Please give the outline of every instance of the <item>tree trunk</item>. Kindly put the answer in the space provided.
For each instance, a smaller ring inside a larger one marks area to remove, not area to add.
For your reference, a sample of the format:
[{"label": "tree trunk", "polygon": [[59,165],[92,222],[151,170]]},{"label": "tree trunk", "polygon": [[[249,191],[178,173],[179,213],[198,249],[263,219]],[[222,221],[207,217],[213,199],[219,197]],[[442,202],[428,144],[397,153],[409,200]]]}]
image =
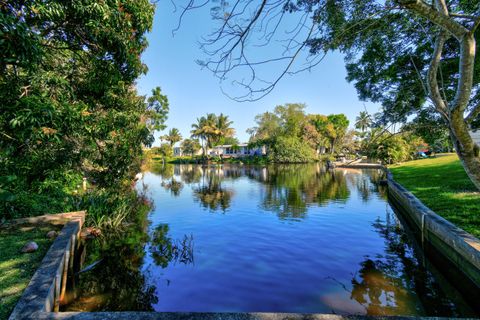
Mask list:
[{"label": "tree trunk", "polygon": [[450,131],[452,140],[457,154],[467,174],[478,190],[480,190],[480,158],[478,154],[478,146],[474,142],[468,131],[468,126],[463,117],[463,113],[456,111],[451,112],[450,127]]},{"label": "tree trunk", "polygon": [[332,156],[334,153],[334,147],[336,139],[333,139],[331,142],[331,152],[330,152]]}]

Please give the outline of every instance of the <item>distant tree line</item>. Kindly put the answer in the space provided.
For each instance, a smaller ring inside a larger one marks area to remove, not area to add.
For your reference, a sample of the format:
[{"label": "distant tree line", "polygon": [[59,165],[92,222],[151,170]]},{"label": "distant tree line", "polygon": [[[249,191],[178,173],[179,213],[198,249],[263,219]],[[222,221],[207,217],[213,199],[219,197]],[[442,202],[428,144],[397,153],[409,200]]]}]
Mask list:
[{"label": "distant tree line", "polygon": [[273,112],[267,112],[257,115],[255,119],[256,126],[246,130],[250,135],[250,145],[265,145],[268,149],[269,158],[274,162],[291,163],[309,162],[318,159],[318,154],[330,154],[346,152],[343,147],[349,145],[351,141],[345,141],[348,139],[352,140],[354,138],[353,133],[348,130],[349,122],[347,118],[344,114],[332,114],[327,116],[318,114],[305,114],[305,104],[294,104],[278,105]]}]

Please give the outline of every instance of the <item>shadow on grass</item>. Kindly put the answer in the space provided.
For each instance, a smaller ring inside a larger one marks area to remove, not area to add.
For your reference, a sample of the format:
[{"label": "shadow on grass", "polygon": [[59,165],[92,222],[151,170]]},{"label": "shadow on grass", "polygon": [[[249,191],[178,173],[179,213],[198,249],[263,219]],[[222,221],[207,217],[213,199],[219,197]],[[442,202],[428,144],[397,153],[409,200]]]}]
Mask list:
[{"label": "shadow on grass", "polygon": [[479,238],[480,238],[480,194],[468,177],[456,155],[449,154],[436,158],[413,161],[398,165],[391,168],[395,180],[404,186],[416,196],[427,206],[440,215],[461,228]]},{"label": "shadow on grass", "polygon": [[[47,251],[53,241],[46,238],[46,233],[51,230],[60,230],[62,226],[45,225],[39,226],[29,226],[10,228],[0,228],[0,305],[0,319],[7,319],[21,295],[24,289],[25,289]],[[29,241],[35,241],[38,245],[38,250],[32,253],[21,253],[22,246]]]}]

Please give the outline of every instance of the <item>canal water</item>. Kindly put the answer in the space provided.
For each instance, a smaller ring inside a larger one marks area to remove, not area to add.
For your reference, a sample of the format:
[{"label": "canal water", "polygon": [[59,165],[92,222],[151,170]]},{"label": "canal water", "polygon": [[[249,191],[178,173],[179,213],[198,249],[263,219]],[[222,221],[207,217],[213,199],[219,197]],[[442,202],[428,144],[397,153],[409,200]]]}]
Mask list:
[{"label": "canal water", "polygon": [[82,274],[77,282],[78,297],[63,310],[135,310],[197,312],[279,312],[384,315],[476,316],[474,308],[465,301],[457,290],[428,261],[386,198],[386,189],[377,183],[384,177],[380,170],[325,169],[321,164],[305,165],[250,166],[230,165],[211,166],[189,165],[165,165],[146,173],[137,186],[154,204],[144,228],[107,244],[98,241],[93,245],[96,259],[101,258],[102,262],[93,270]]}]

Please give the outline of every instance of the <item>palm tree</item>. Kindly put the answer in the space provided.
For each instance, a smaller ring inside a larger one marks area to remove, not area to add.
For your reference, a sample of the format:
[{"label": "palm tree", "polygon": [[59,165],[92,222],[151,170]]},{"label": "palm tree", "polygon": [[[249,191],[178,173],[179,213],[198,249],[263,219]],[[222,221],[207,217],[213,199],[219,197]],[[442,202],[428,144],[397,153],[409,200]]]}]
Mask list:
[{"label": "palm tree", "polygon": [[220,129],[219,131],[216,125],[217,123],[217,118],[215,114],[209,113],[206,117],[202,116],[201,118],[197,118],[197,123],[192,124],[192,128],[191,133],[192,138],[199,138],[202,142],[203,156],[206,156],[207,149],[212,147],[214,139],[220,134]]},{"label": "palm tree", "polygon": [[167,135],[162,136],[162,139],[168,141],[171,147],[173,148],[174,144],[182,140],[182,137],[178,129],[177,128],[173,128],[171,129],[170,129]]},{"label": "palm tree", "polygon": [[217,117],[216,126],[220,133],[217,137],[217,142],[216,140],[217,144],[221,138],[229,138],[234,136],[235,134],[235,130],[231,126],[233,123],[233,121],[230,121],[228,116],[222,113]]},{"label": "palm tree", "polygon": [[367,111],[361,111],[359,115],[359,116],[356,117],[356,120],[355,127],[363,132],[364,132],[371,126],[372,122],[371,117],[368,113]]}]

